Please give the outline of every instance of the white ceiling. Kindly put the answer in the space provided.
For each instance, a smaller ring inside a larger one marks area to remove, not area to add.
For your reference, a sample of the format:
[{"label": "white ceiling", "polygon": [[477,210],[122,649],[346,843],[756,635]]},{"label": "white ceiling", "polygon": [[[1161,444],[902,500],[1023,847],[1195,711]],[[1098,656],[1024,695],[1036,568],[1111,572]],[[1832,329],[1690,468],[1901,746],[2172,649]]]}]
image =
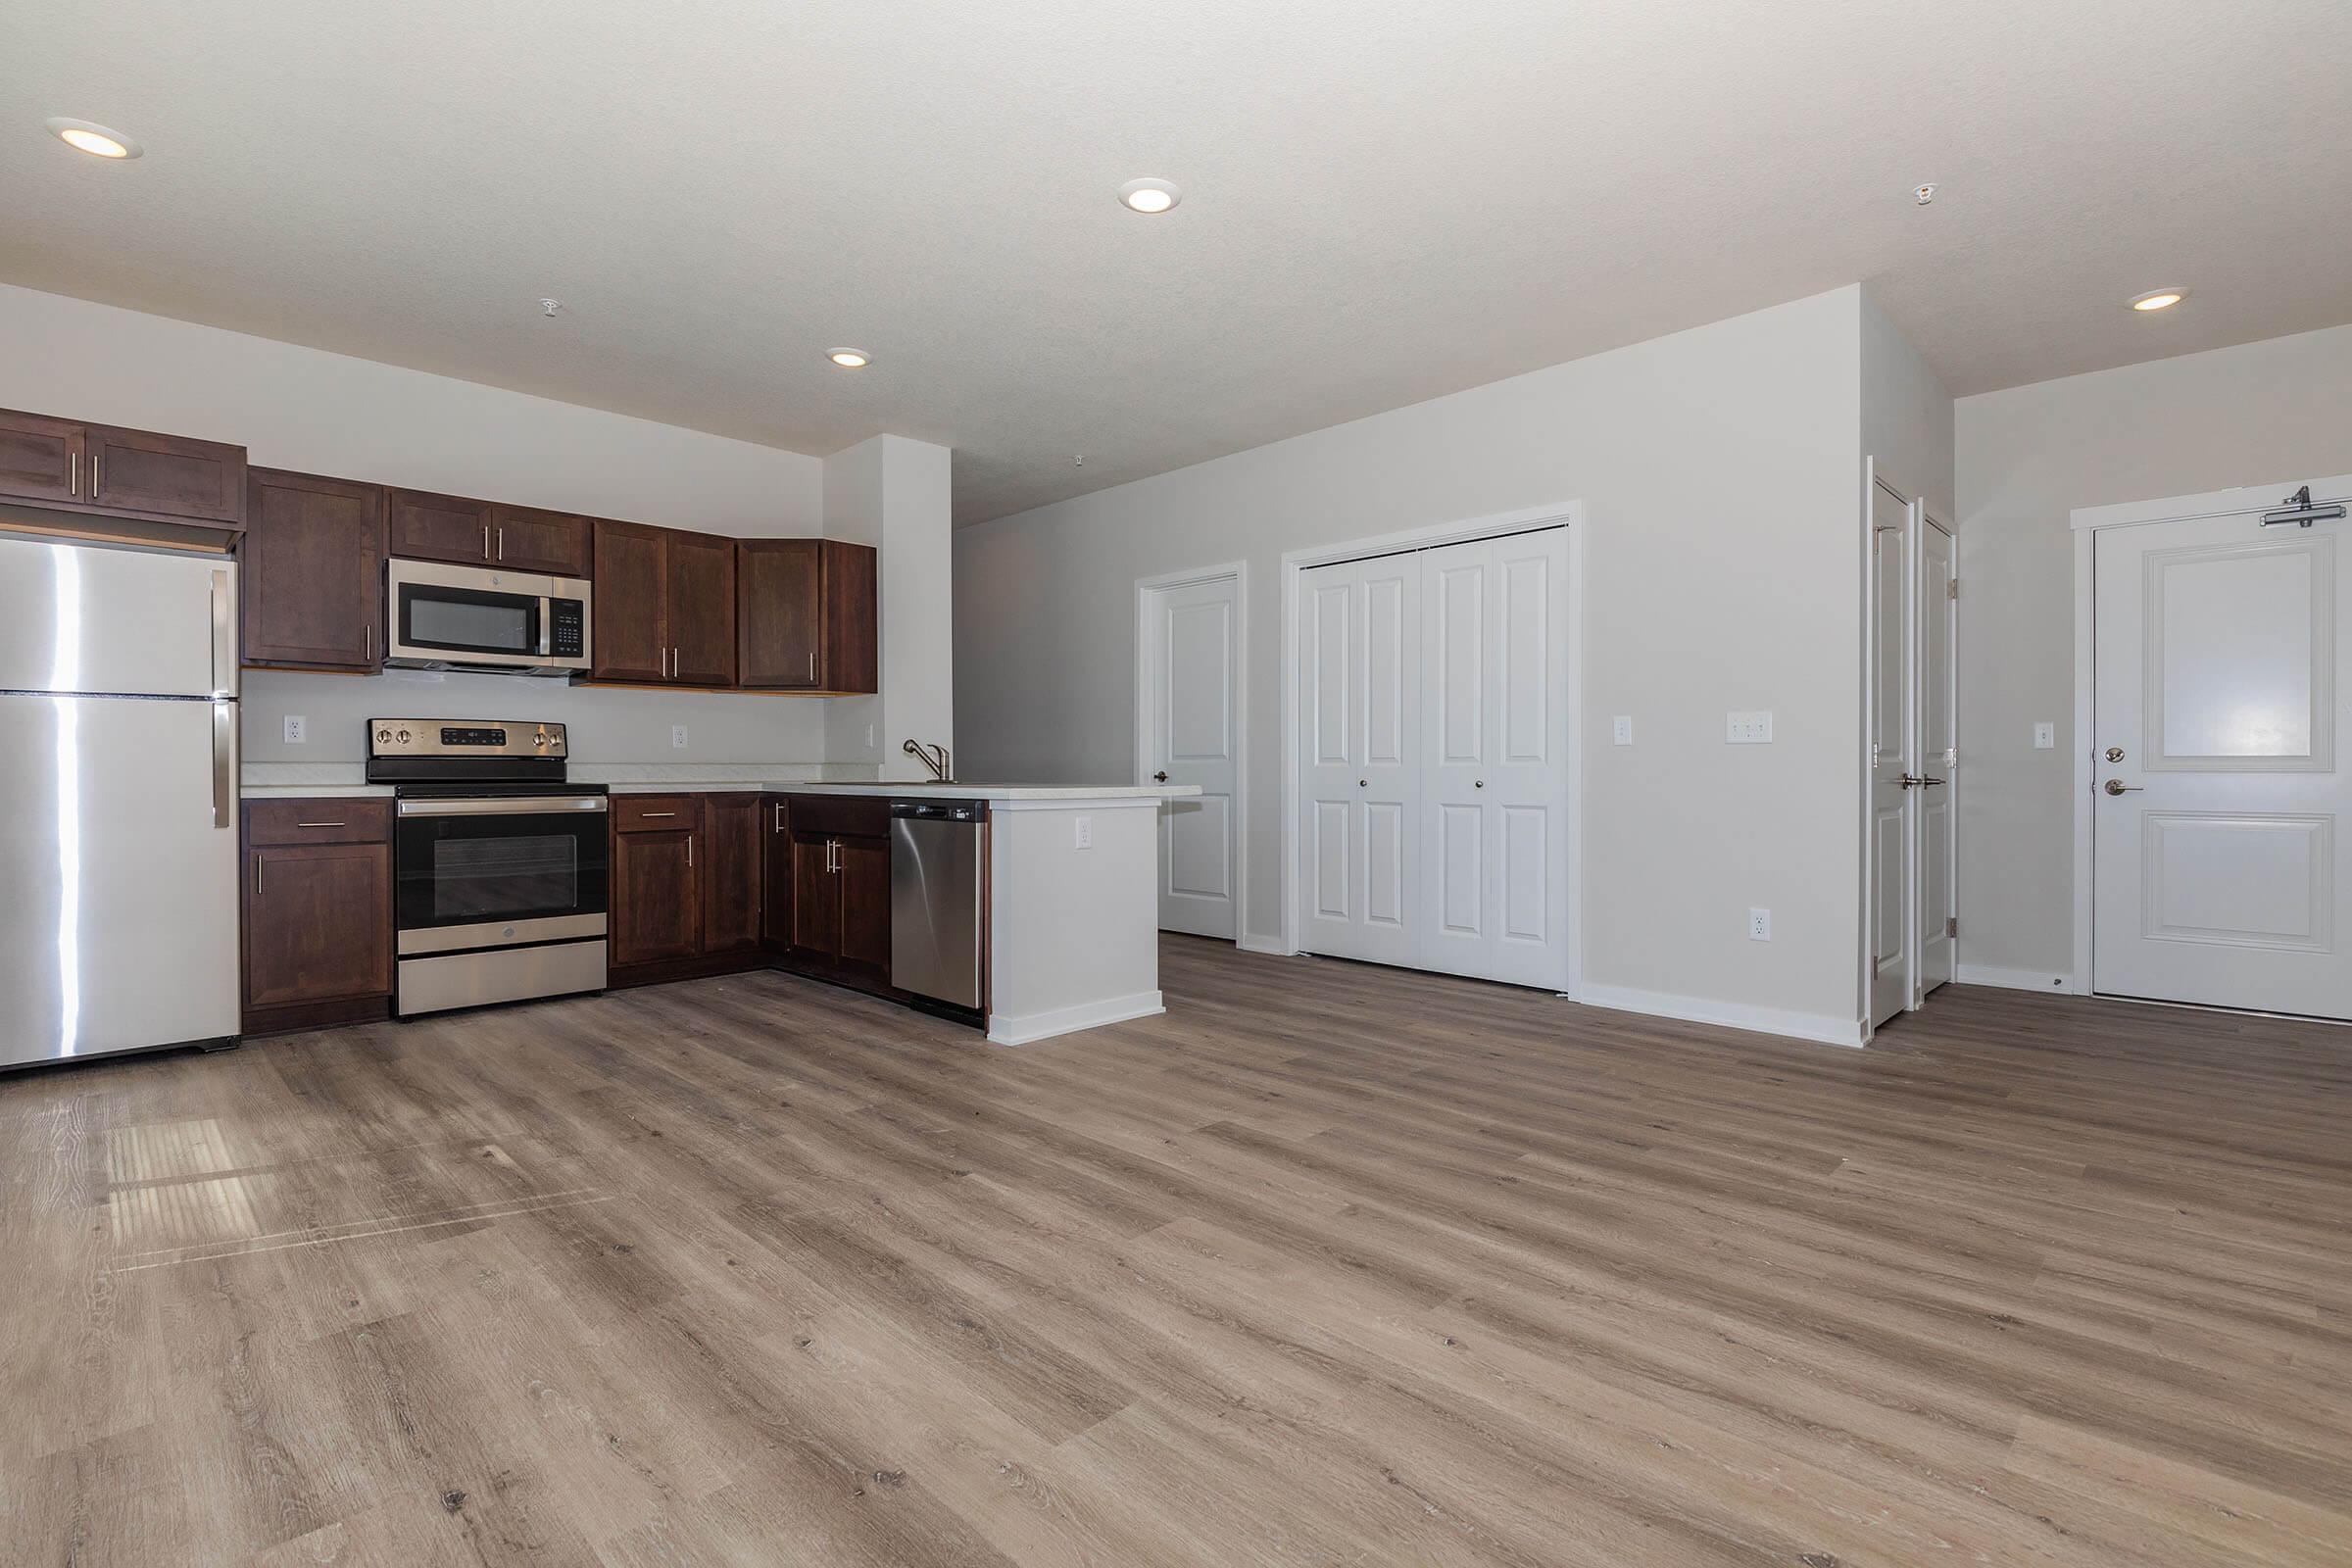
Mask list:
[{"label": "white ceiling", "polygon": [[[1863,278],[1957,394],[2352,320],[2352,5],[2342,0],[1959,0],[1935,7],[1871,0],[1293,0],[1138,4],[556,0],[112,0],[102,7],[9,5],[0,19],[0,278],[823,455],[886,429],[955,446],[958,520],[985,518]],[[51,114],[103,122],[145,142],[140,162],[103,166],[42,132]],[[1161,219],[1125,213],[1112,192],[1138,174],[1176,179],[1185,201]],[[2170,317],[2132,316],[2127,296],[2180,282],[2196,293]],[[822,360],[836,343],[873,350],[872,368],[844,374]],[[1908,195],[1921,179],[1943,187],[1927,210]]]}]

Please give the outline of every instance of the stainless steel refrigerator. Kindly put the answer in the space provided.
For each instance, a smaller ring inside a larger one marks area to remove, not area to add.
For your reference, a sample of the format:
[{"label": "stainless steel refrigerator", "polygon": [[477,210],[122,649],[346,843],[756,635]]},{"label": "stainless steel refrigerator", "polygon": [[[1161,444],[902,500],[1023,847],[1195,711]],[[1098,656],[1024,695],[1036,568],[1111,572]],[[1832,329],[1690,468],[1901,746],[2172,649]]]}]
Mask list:
[{"label": "stainless steel refrigerator", "polygon": [[236,565],[220,556],[0,537],[0,1068],[233,1036],[239,1028]]}]

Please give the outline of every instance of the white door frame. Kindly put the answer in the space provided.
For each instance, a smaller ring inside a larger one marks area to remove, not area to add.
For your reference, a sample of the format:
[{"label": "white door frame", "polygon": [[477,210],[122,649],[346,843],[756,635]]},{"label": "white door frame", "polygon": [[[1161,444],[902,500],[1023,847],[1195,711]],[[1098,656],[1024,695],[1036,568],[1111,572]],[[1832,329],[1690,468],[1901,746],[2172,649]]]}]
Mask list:
[{"label": "white door frame", "polygon": [[[1946,702],[1954,742],[1944,765],[1947,812],[1946,917],[1959,920],[1960,819],[1959,801],[1964,785],[1959,745],[1959,631],[1955,615],[1948,654]],[[1925,559],[1926,529],[1936,529],[1949,542],[1952,585],[1958,587],[1958,543],[1956,530],[1942,521],[1923,498],[1913,506],[1916,522],[1907,577],[1908,591],[1917,596]],[[1916,615],[1913,689],[1923,693],[1930,620],[1925,603],[1920,605]],[[1927,928],[1922,920],[1914,927],[1913,1009],[1926,1005],[1923,969]],[[1915,848],[1915,906],[1918,888],[1924,888],[1927,836],[1923,810],[1912,837]],[[1958,983],[1966,922],[1959,921],[1960,929],[1952,937],[1951,982]],[[1914,740],[1923,769],[1928,761],[1924,718],[1913,722]]]},{"label": "white door frame", "polygon": [[[2069,514],[2074,545],[2074,697],[2073,741],[2075,746],[2073,835],[2073,972],[2065,978],[2064,990],[2072,994],[2096,995],[2094,964],[2093,807],[2096,768],[2095,740],[2094,536],[2099,529],[2224,516],[2276,510],[2304,482],[2300,479],[2182,496],[2076,509]],[[2352,502],[2352,474],[2308,481],[2316,505]]]},{"label": "white door frame", "polygon": [[1281,921],[1278,947],[1268,950],[1287,955],[1299,953],[1296,824],[1298,754],[1298,606],[1302,573],[1312,566],[1556,527],[1566,529],[1569,577],[1567,611],[1571,620],[1567,704],[1565,876],[1570,925],[1565,983],[1559,995],[1574,1001],[1581,995],[1585,923],[1581,893],[1582,806],[1585,798],[1582,726],[1585,660],[1584,507],[1581,501],[1566,502],[1283,553],[1280,562],[1282,767],[1280,785],[1280,860]]},{"label": "white door frame", "polygon": [[1247,933],[1249,767],[1248,762],[1248,622],[1249,597],[1247,562],[1238,561],[1217,565],[1163,573],[1137,579],[1135,589],[1136,681],[1134,722],[1135,782],[1140,786],[1151,782],[1152,660],[1149,651],[1151,600],[1152,593],[1231,578],[1236,586],[1232,657],[1235,790],[1230,851],[1237,947],[1248,947]]}]

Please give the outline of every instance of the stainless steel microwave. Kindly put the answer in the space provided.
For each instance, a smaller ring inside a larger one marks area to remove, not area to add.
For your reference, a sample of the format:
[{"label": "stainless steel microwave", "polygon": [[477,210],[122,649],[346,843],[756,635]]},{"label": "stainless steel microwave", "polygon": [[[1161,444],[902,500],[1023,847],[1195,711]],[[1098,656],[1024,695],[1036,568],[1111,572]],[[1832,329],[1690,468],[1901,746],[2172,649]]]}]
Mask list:
[{"label": "stainless steel microwave", "polygon": [[563,677],[590,668],[590,582],[586,580],[394,558],[387,565],[385,663],[395,667],[465,670]]}]

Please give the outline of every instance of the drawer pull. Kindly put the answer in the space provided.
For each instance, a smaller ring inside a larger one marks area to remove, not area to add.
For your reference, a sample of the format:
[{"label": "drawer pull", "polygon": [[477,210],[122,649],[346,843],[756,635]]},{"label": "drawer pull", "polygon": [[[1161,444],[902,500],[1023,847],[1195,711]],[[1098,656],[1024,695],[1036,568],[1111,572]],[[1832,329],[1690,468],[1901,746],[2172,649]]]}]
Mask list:
[{"label": "drawer pull", "polygon": [[674,817],[678,814],[674,811],[648,811],[640,814],[646,819]]},{"label": "drawer pull", "polygon": [[306,821],[295,824],[301,829],[318,829],[341,828],[347,825],[344,821]]}]

